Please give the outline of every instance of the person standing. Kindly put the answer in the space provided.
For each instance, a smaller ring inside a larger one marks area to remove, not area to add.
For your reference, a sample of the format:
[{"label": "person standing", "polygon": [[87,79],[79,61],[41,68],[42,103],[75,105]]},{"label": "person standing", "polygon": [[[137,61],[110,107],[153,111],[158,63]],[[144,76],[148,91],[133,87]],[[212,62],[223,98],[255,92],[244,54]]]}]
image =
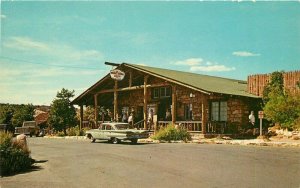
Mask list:
[{"label": "person standing", "polygon": [[132,127],[133,119],[133,114],[132,112],[128,118],[128,122]]},{"label": "person standing", "polygon": [[249,123],[251,124],[251,128],[253,128],[253,135],[255,135],[255,120],[254,111],[251,111],[250,115],[249,116]]}]

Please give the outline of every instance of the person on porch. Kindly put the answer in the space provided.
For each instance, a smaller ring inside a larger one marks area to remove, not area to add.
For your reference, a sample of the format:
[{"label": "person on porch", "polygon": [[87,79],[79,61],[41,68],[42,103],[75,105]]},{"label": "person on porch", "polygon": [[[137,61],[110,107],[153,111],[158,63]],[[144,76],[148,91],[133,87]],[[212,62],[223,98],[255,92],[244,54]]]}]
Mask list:
[{"label": "person on porch", "polygon": [[168,108],[166,111],[166,113],[165,120],[168,121],[172,120],[171,119],[171,114]]},{"label": "person on porch", "polygon": [[133,114],[132,112],[128,118],[128,122],[132,127],[133,125]]},{"label": "person on porch", "polygon": [[153,116],[154,114],[153,109],[150,109],[150,111],[148,117],[148,123],[147,121],[148,125],[148,128],[151,129],[153,125]]}]

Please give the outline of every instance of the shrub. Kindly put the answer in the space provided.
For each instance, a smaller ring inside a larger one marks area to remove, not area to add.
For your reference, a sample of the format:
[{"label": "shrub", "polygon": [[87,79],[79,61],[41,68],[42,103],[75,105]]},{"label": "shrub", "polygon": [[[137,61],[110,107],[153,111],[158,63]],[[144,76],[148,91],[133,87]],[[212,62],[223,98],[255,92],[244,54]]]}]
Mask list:
[{"label": "shrub", "polygon": [[167,127],[162,127],[152,138],[156,140],[162,140],[170,142],[172,140],[176,141],[177,140],[181,140],[186,141],[191,140],[191,136],[190,135],[187,131],[186,129],[182,128],[176,128],[172,125],[168,125]]},{"label": "shrub", "polygon": [[12,135],[11,133],[7,133],[0,131],[0,145],[3,146],[5,145],[6,146],[10,145],[12,141]]},{"label": "shrub", "polygon": [[1,176],[13,174],[14,173],[23,171],[29,169],[32,165],[34,161],[30,156],[30,153],[27,147],[20,143],[12,140],[12,135],[8,133],[0,132],[0,174]]},{"label": "shrub", "polygon": [[60,137],[66,136],[64,135],[66,134],[62,131],[58,132],[55,134]]},{"label": "shrub", "polygon": [[70,136],[82,136],[86,133],[85,132],[82,128],[82,130],[79,129],[79,126],[75,126],[77,127],[72,127],[67,130],[67,135]]}]

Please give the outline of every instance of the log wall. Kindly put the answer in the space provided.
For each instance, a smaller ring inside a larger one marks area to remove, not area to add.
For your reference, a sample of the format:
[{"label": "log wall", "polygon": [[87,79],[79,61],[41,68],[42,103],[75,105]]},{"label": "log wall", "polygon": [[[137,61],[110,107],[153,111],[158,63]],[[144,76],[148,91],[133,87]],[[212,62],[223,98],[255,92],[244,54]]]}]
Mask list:
[{"label": "log wall", "polygon": [[[248,76],[248,92],[258,96],[262,96],[263,94],[264,87],[269,83],[271,74],[255,74],[257,75],[252,75]],[[288,90],[293,93],[300,93],[300,89],[298,88],[296,84],[300,81],[300,71],[293,71],[289,72],[285,72],[283,75],[284,81],[284,87],[287,91]]]}]

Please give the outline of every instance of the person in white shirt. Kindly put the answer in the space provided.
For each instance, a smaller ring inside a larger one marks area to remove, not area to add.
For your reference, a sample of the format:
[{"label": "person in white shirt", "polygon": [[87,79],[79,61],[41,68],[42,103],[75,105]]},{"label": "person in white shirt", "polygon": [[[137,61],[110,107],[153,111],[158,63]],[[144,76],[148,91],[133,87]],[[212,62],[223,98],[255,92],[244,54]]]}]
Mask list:
[{"label": "person in white shirt", "polygon": [[256,132],[255,125],[255,118],[254,113],[252,110],[251,113],[249,116],[249,122],[253,127],[249,127],[252,129],[253,128],[253,135],[254,137],[256,133],[255,130]]},{"label": "person in white shirt", "polygon": [[252,110],[251,113],[249,116],[249,121],[254,127],[255,123],[255,118],[254,113]]},{"label": "person in white shirt", "polygon": [[128,118],[128,122],[131,126],[133,122],[133,115],[132,112]]}]

